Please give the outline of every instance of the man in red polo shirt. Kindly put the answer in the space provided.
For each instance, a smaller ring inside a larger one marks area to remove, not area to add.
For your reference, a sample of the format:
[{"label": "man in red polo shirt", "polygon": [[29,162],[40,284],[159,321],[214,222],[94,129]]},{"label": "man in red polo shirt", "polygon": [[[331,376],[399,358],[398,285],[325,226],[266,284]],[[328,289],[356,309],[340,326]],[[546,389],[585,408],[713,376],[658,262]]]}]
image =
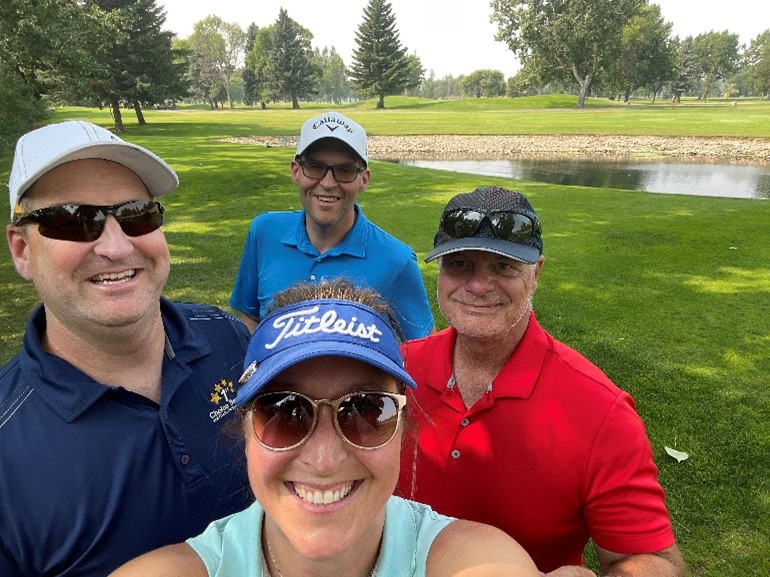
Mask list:
[{"label": "man in red polo shirt", "polygon": [[499,188],[483,188],[453,197],[444,210],[428,261],[439,259],[438,302],[450,328],[404,345],[406,368],[418,384],[409,412],[416,424],[413,440],[405,440],[399,486],[400,495],[429,504],[440,513],[492,524],[506,531],[526,548],[542,572],[554,576],[587,576],[595,574],[583,566],[583,551],[590,537],[595,544],[604,576],[678,577],[685,574],[685,564],[676,544],[646,432],[630,395],[615,386],[603,372],[575,351],[557,341],[538,325],[531,304],[543,263],[540,219],[523,194]]}]

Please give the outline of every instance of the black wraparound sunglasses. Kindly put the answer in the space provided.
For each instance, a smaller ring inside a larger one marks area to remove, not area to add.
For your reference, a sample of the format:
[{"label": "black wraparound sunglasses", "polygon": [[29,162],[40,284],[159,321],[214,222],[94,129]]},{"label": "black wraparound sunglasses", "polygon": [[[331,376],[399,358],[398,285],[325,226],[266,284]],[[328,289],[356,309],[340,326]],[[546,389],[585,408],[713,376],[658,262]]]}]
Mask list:
[{"label": "black wraparound sunglasses", "polygon": [[99,238],[105,227],[107,216],[112,214],[125,234],[132,237],[142,236],[158,229],[163,223],[164,207],[156,200],[137,200],[107,206],[67,204],[41,208],[19,216],[13,223],[18,226],[34,223],[38,224],[38,232],[46,238],[77,242],[90,242]]},{"label": "black wraparound sunglasses", "polygon": [[446,234],[455,239],[466,238],[474,235],[485,218],[489,221],[496,237],[500,239],[518,243],[542,231],[539,219],[513,211],[486,211],[474,209],[455,209],[444,214],[440,223],[440,227]]}]

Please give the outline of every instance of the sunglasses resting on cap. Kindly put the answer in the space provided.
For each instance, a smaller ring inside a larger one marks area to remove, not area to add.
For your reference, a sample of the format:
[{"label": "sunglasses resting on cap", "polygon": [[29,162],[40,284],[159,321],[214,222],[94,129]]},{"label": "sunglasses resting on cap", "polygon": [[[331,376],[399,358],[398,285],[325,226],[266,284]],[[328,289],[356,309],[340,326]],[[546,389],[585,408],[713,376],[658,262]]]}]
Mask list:
[{"label": "sunglasses resting on cap", "polygon": [[440,228],[450,237],[456,239],[472,236],[476,233],[485,218],[489,220],[492,230],[497,238],[514,242],[520,242],[540,231],[540,223],[538,219],[517,212],[500,210],[488,211],[477,209],[456,209],[444,214],[441,219]]},{"label": "sunglasses resting on cap", "polygon": [[164,207],[156,200],[137,200],[107,206],[67,204],[48,207],[35,210],[16,216],[12,224],[19,226],[33,223],[38,224],[38,232],[46,238],[77,242],[92,242],[99,238],[105,228],[107,216],[112,214],[125,234],[132,237],[138,237],[159,229],[163,222]]}]

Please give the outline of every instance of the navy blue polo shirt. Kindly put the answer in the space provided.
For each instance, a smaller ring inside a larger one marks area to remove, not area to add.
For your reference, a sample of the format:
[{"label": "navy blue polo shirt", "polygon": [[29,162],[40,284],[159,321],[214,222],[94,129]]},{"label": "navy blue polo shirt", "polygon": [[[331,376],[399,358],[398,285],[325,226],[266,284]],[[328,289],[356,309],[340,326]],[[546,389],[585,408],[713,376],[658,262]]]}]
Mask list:
[{"label": "navy blue polo shirt", "polygon": [[251,500],[242,447],[237,436],[230,439],[220,430],[223,423],[235,415],[234,400],[249,336],[245,325],[224,311],[207,305],[175,303],[162,299],[161,309],[168,342],[164,359],[160,405],[127,390],[97,383],[65,361],[41,350],[39,337],[46,323],[42,306],[30,317],[21,351],[0,372],[0,573],[3,577],[60,576],[102,576],[133,557],[166,544],[180,542],[203,531],[211,521],[245,508]]}]

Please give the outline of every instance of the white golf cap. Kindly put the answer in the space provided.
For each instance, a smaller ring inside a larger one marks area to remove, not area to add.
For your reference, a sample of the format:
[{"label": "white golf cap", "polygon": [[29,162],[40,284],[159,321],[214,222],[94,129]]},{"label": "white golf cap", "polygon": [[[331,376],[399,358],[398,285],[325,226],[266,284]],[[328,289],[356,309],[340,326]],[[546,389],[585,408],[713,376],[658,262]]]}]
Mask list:
[{"label": "white golf cap", "polygon": [[322,139],[329,138],[336,139],[344,143],[354,151],[363,161],[364,165],[368,165],[367,138],[365,130],[357,123],[338,112],[332,111],[319,115],[308,120],[303,124],[298,141],[296,155],[300,155],[312,144]]},{"label": "white golf cap", "polygon": [[146,149],[123,140],[109,131],[90,123],[82,121],[68,121],[60,123],[48,125],[25,134],[17,141],[9,182],[11,219],[15,208],[25,193],[36,180],[55,167],[74,160],[91,159],[104,159],[123,165],[140,177],[154,197],[161,196],[175,190],[179,182],[175,171],[158,156]]}]

